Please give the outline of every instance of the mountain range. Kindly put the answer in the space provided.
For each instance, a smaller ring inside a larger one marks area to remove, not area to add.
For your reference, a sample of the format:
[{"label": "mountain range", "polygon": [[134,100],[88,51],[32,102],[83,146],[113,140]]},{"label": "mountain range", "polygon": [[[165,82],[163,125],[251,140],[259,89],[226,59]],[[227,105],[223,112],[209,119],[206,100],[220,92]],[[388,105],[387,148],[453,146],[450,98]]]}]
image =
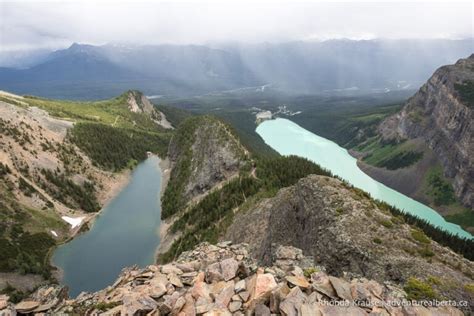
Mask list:
[{"label": "mountain range", "polygon": [[473,39],[459,40],[369,40],[365,41],[335,40],[320,42],[299,42],[253,44],[233,44],[208,46],[188,45],[167,45],[145,46],[110,44],[96,46],[76,43],[68,48],[53,52],[48,55],[40,54],[35,64],[29,56],[23,66],[19,60],[12,64],[18,68],[6,67],[0,68],[0,88],[20,94],[31,94],[47,97],[77,99],[92,99],[113,97],[130,88],[137,88],[149,95],[194,95],[250,87],[263,86],[291,93],[318,93],[331,91],[376,92],[398,89],[417,89],[429,76],[434,69],[444,64],[452,63],[460,57],[473,53]]},{"label": "mountain range", "polygon": [[[388,315],[461,314],[461,310],[381,306],[348,310],[326,308],[325,301],[358,300],[383,302],[395,299],[448,300],[467,303],[459,307],[467,314],[474,310],[474,240],[453,235],[419,218],[375,199],[312,162],[298,156],[260,155],[241,140],[242,129],[212,115],[196,115],[154,106],[142,92],[129,90],[109,100],[89,102],[66,101],[0,91],[0,270],[14,282],[1,284],[0,313],[39,313],[163,315],[231,315],[254,314],[311,315],[315,310],[321,315]],[[343,89],[355,91],[416,87],[430,75],[434,64],[447,62],[461,51],[472,49],[470,41],[431,41],[422,49],[414,41],[333,41],[318,43],[231,45],[214,48],[199,46],[173,46],[73,45],[65,50],[56,51],[27,69],[0,68],[0,85],[16,92],[77,98],[106,96],[124,86],[143,85],[146,93],[195,94],[254,86],[298,93]],[[395,111],[379,113],[369,126],[353,125],[358,139],[353,148],[366,169],[420,176],[418,187],[429,190],[434,200],[451,208],[457,199],[472,209],[472,126],[474,55],[438,69],[413,97]],[[161,198],[160,242],[155,263],[143,268],[125,268],[115,283],[103,290],[68,300],[67,288],[56,284],[57,272],[49,263],[53,248],[87,230],[103,205],[125,184],[127,171],[154,153],[163,158],[163,190]],[[473,214],[465,212],[462,217],[471,220]],[[24,279],[29,288],[21,289]],[[254,134],[255,121],[250,122]]]}]

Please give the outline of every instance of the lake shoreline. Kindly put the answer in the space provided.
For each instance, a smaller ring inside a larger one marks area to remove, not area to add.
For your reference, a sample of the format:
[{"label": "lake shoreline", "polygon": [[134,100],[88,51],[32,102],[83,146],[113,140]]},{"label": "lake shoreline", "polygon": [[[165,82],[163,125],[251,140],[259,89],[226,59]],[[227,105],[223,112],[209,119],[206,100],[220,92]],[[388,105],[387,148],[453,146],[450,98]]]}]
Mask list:
[{"label": "lake shoreline", "polygon": [[265,143],[278,152],[283,155],[296,155],[310,160],[345,180],[354,186],[367,192],[374,198],[385,202],[403,211],[419,218],[423,219],[432,225],[450,233],[466,238],[474,238],[470,233],[457,224],[445,220],[444,217],[435,210],[426,205],[419,202],[407,195],[393,189],[374,179],[364,172],[358,165],[358,160],[345,149],[334,142],[309,131],[288,119],[278,118],[273,120],[268,120],[258,125],[256,131],[263,139]]},{"label": "lake shoreline", "polygon": [[[154,263],[158,262],[159,256],[163,251],[163,246],[166,250],[170,245],[170,241],[168,237],[168,231],[170,227],[173,223],[173,219],[160,220],[160,224],[157,230],[157,234],[159,235],[160,241],[154,252]],[[160,166],[162,169],[162,183],[161,185],[160,200],[163,196],[170,178],[171,172],[171,163],[168,158],[160,162]]]},{"label": "lake shoreline", "polygon": [[[109,194],[111,200],[87,223],[90,227],[88,231],[76,238],[70,238],[68,244],[64,244],[57,248],[52,253],[50,261],[56,268],[55,277],[62,284],[67,284],[70,288],[71,297],[78,295],[83,291],[92,291],[102,286],[117,276],[123,268],[134,265],[145,265],[152,264],[154,260],[154,252],[159,243],[159,237],[156,231],[160,224],[160,198],[162,180],[166,181],[168,161],[156,155],[149,155],[148,159],[139,163],[133,171],[129,173],[128,181],[116,186],[116,191]],[[124,254],[124,248],[128,250]]]},{"label": "lake shoreline", "polygon": [[161,173],[162,177],[161,181],[160,200],[164,193],[170,178],[171,170],[171,164],[167,156],[163,159],[160,158],[159,166],[161,170]]},{"label": "lake shoreline", "polygon": [[[102,206],[100,210],[94,213],[89,216],[86,216],[78,227],[76,227],[74,232],[71,236],[70,239],[74,238],[78,235],[90,229],[94,223],[96,219],[103,211],[113,199],[117,197],[128,184],[130,183],[133,170],[128,169],[118,173],[118,179],[111,179],[112,183],[107,191],[104,195],[102,202]],[[83,228],[87,225],[86,229]]]},{"label": "lake shoreline", "polygon": [[[120,193],[131,183],[132,175],[136,167],[133,169],[127,169],[120,172],[109,178],[108,183],[108,190],[103,195],[101,201],[103,203],[100,210],[92,214],[87,213],[83,214],[84,218],[80,225],[74,228],[68,237],[63,241],[49,250],[48,257],[49,264],[53,267],[52,276],[53,280],[62,283],[64,275],[63,269],[54,264],[53,259],[54,252],[61,246],[71,241],[91,229],[98,218],[113,200],[120,195]],[[158,158],[159,160],[158,167],[162,176],[162,183],[169,181],[169,171],[167,176],[165,176],[165,170],[169,167],[169,162],[167,158],[163,159],[156,155],[150,155]]]},{"label": "lake shoreline", "polygon": [[62,269],[54,264],[53,259],[54,252],[61,246],[71,241],[83,233],[91,229],[92,226],[97,218],[112,200],[119,195],[122,190],[130,183],[133,170],[126,169],[124,170],[109,178],[109,188],[103,196],[102,199],[102,206],[100,210],[91,214],[86,213],[82,214],[84,218],[80,224],[71,231],[67,238],[50,249],[47,256],[47,260],[52,268],[53,266],[52,279],[60,283],[62,282],[64,272]]}]

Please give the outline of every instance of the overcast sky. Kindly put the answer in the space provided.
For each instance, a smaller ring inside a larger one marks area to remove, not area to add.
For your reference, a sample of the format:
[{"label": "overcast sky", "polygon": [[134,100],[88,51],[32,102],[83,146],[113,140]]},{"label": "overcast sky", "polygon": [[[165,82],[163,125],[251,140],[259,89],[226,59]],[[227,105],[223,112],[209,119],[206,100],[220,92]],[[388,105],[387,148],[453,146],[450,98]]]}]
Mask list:
[{"label": "overcast sky", "polygon": [[120,42],[141,44],[182,43],[202,44],[216,42],[251,42],[301,40],[322,40],[334,38],[368,39],[377,38],[460,38],[473,37],[473,6],[471,1],[459,2],[448,1],[444,2],[388,2],[381,0],[374,2],[333,2],[261,1],[230,0],[211,1],[189,1],[185,3],[177,1],[121,1],[104,1],[99,4],[95,1],[0,1],[0,50],[7,51],[35,48],[59,48],[68,46],[74,42],[97,44]]}]

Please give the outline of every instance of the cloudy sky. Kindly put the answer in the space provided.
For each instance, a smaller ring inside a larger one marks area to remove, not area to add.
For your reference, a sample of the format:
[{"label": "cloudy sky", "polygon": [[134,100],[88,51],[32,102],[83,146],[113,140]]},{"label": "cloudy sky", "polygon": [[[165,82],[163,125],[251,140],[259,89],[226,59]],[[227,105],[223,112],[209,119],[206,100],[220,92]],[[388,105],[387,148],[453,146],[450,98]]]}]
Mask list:
[{"label": "cloudy sky", "polygon": [[458,2],[448,1],[413,1],[389,2],[382,0],[371,2],[354,1],[350,2],[278,1],[213,0],[201,1],[94,1],[90,0],[76,1],[10,1],[0,0],[0,51],[12,51],[35,48],[59,48],[68,46],[74,42],[101,44],[112,42],[144,44],[173,43],[188,43],[201,44],[217,42],[269,42],[295,40],[322,40],[336,38],[366,39],[379,38],[460,38],[473,37],[473,6],[471,1]]}]

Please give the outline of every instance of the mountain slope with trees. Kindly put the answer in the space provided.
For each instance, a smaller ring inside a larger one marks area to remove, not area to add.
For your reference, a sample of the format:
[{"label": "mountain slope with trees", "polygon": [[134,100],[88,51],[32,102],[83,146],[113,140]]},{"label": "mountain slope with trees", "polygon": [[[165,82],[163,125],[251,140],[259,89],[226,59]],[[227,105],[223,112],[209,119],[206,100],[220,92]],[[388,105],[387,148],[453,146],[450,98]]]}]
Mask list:
[{"label": "mountain slope with trees", "polygon": [[[129,91],[114,99],[94,102],[79,102],[52,100],[28,96],[20,96],[0,91],[0,249],[0,273],[10,273],[14,282],[16,274],[37,274],[47,278],[51,277],[49,258],[52,248],[78,233],[82,227],[72,227],[60,217],[81,218],[85,224],[94,217],[96,213],[127,180],[127,170],[146,158],[149,151],[164,157],[172,131],[160,125],[162,114],[149,104],[143,104],[143,95],[136,91]],[[37,278],[31,277],[31,287],[36,286]]]}]

